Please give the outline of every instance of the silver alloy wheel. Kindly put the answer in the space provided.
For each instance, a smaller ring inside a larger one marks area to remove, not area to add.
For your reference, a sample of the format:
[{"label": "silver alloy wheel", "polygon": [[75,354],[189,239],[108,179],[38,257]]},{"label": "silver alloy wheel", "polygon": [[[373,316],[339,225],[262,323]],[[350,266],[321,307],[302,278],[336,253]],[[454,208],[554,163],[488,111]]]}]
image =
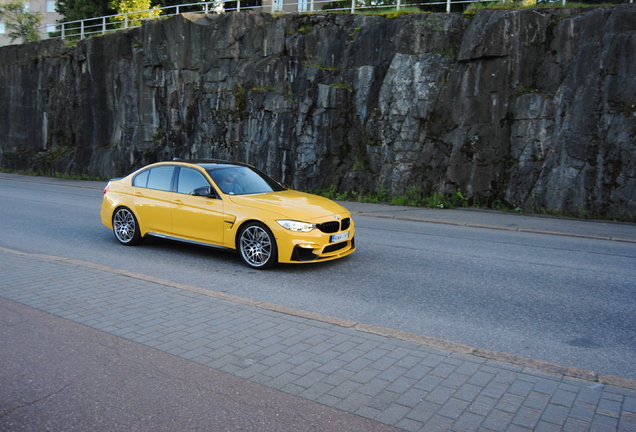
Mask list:
[{"label": "silver alloy wheel", "polygon": [[130,210],[126,208],[119,208],[115,213],[113,217],[113,230],[117,240],[123,244],[133,244],[139,237],[137,224],[134,216]]},{"label": "silver alloy wheel", "polygon": [[247,265],[254,268],[267,268],[274,264],[277,259],[276,246],[273,242],[273,237],[267,229],[259,224],[254,223],[244,228],[240,235],[239,244],[239,248],[241,256]]}]

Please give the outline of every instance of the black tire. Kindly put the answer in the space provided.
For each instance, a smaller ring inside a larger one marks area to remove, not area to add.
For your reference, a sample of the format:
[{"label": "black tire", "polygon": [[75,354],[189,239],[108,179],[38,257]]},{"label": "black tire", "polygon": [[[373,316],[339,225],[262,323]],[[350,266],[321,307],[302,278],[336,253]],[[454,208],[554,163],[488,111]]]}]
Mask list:
[{"label": "black tire", "polygon": [[125,207],[120,207],[114,212],[112,221],[113,229],[116,238],[121,244],[129,246],[140,244],[143,239],[141,235],[137,220],[132,211]]},{"label": "black tire", "polygon": [[237,247],[239,254],[246,265],[255,269],[268,269],[278,263],[278,255],[276,241],[274,236],[267,226],[259,222],[250,222],[243,227],[238,235]]}]

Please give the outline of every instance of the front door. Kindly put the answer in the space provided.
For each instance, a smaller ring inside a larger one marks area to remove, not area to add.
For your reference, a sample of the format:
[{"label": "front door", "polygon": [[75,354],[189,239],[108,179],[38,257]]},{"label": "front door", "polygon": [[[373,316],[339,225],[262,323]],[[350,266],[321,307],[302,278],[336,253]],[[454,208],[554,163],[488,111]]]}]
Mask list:
[{"label": "front door", "polygon": [[173,195],[172,220],[172,227],[174,235],[181,238],[208,243],[222,244],[224,224],[223,211],[223,200],[201,196],[190,195],[194,190],[203,187],[211,187],[210,183],[202,173],[194,169],[181,167],[177,177],[176,191]]}]

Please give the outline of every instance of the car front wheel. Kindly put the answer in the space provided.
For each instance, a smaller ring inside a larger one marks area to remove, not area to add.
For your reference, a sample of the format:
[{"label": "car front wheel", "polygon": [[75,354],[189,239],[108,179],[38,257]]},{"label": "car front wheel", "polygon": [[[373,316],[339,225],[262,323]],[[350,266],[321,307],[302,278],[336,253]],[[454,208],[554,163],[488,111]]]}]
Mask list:
[{"label": "car front wheel", "polygon": [[277,263],[278,259],[276,242],[272,233],[264,224],[257,222],[252,222],[243,227],[239,234],[238,245],[239,253],[242,259],[249,267],[257,269],[266,269],[271,267]]},{"label": "car front wheel", "polygon": [[113,229],[115,236],[120,243],[124,245],[135,245],[141,243],[142,239],[137,221],[132,211],[125,207],[120,207],[115,212],[113,216]]}]

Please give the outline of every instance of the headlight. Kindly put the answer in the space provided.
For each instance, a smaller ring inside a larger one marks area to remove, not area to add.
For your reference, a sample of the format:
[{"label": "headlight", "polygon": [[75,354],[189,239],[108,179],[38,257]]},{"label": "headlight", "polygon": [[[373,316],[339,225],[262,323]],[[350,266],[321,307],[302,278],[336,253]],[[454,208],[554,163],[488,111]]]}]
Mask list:
[{"label": "headlight", "polygon": [[316,228],[315,224],[306,223],[297,221],[287,220],[277,220],[278,223],[284,228],[291,231],[302,232],[309,232]]}]

